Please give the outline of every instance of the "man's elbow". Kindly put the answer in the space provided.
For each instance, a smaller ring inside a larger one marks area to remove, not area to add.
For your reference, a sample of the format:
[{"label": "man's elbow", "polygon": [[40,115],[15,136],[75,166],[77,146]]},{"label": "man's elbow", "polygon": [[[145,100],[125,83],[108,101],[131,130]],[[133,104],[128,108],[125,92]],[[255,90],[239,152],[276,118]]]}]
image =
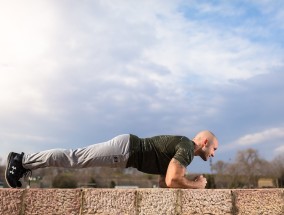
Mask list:
[{"label": "man's elbow", "polygon": [[178,178],[166,178],[165,182],[166,182],[167,187],[172,188],[178,188],[181,186],[179,185],[180,183],[179,184],[180,179]]},{"label": "man's elbow", "polygon": [[159,182],[159,187],[162,188],[168,188],[166,182],[165,184],[165,180],[164,182],[160,181]]}]

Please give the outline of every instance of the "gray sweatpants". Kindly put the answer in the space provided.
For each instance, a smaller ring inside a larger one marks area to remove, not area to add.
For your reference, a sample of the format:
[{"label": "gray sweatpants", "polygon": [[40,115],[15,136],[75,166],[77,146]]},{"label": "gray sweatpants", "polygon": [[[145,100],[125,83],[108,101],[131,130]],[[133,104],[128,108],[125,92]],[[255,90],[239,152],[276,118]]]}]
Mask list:
[{"label": "gray sweatpants", "polygon": [[39,168],[50,167],[79,168],[94,167],[126,167],[129,156],[130,134],[125,134],[123,135],[119,135],[108,141],[73,150],[71,149],[53,149],[32,154],[25,154],[22,161],[24,168],[32,170]]}]

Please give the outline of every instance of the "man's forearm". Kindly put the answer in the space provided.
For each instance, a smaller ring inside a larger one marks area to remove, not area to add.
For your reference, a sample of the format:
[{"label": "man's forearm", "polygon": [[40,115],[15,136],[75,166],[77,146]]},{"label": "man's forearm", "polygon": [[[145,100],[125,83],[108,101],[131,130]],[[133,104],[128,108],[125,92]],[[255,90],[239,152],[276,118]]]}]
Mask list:
[{"label": "man's forearm", "polygon": [[179,161],[174,158],[170,161],[165,179],[166,185],[171,188],[179,188],[198,189],[204,189],[207,183],[206,178],[205,178],[201,175],[197,177],[193,180],[190,180],[185,177],[186,169],[186,167],[182,165]]},{"label": "man's forearm", "polygon": [[204,188],[200,182],[198,181],[196,181],[190,180],[185,177],[182,177],[178,178],[172,179],[167,183],[168,187],[175,188],[192,189],[204,189]]}]

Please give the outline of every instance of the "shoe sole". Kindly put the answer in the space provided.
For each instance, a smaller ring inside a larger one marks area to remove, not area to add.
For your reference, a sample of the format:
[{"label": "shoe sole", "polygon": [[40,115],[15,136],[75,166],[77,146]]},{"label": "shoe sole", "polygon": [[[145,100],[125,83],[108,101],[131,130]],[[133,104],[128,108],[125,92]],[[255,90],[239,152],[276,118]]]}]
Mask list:
[{"label": "shoe sole", "polygon": [[10,152],[7,159],[7,165],[5,171],[5,178],[7,185],[11,188],[17,188],[17,186],[15,187],[11,186],[7,179],[7,174],[8,170],[10,167],[10,161],[11,157],[13,154],[13,152]]}]

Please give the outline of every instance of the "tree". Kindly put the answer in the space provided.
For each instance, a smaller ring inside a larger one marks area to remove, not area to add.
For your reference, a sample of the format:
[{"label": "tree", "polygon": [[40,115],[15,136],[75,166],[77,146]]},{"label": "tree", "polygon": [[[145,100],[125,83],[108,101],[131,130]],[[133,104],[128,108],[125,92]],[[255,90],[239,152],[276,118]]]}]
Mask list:
[{"label": "tree", "polygon": [[228,181],[226,177],[224,177],[228,170],[228,163],[226,163],[223,161],[217,161],[216,163],[212,164],[212,172],[215,173],[215,186],[218,188],[223,188],[228,187]]},{"label": "tree", "polygon": [[217,173],[215,174],[220,174],[220,175],[224,174],[227,170],[228,164],[223,161],[218,161],[212,165],[212,171],[215,172]]},{"label": "tree", "polygon": [[278,183],[279,187],[284,187],[284,155],[282,154],[283,155],[278,155],[272,162],[271,161],[272,165],[275,177],[279,178],[278,179]]},{"label": "tree", "polygon": [[233,164],[229,164],[227,169],[227,173],[229,176],[229,180],[228,187],[231,188],[236,188],[243,187],[244,185],[244,184],[241,179],[241,172],[238,164],[236,163],[231,163]]},{"label": "tree", "polygon": [[256,186],[257,183],[256,176],[261,175],[261,164],[264,162],[259,157],[257,150],[251,149],[252,148],[245,150],[237,152],[236,163],[238,166],[240,171],[246,178],[246,180],[245,181],[248,187],[252,187]]}]

